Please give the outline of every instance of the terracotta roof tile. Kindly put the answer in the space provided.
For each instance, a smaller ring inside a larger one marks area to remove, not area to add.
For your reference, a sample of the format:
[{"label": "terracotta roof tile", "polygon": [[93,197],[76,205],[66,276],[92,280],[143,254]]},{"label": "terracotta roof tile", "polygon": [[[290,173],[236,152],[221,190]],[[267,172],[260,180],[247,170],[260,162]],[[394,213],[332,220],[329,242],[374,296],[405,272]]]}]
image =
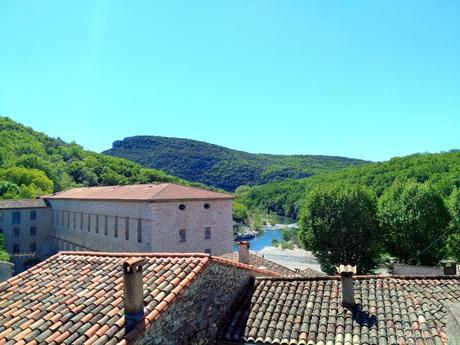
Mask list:
[{"label": "terracotta roof tile", "polygon": [[451,277],[358,276],[354,277],[355,306],[352,310],[342,307],[340,300],[341,281],[339,277],[325,277],[312,278],[256,278],[254,289],[250,291],[229,320],[222,334],[222,340],[240,343],[289,344],[293,345],[302,344],[316,345],[357,343],[362,344],[446,344],[447,340],[445,327],[447,305],[460,301],[460,276]]},{"label": "terracotta roof tile", "polygon": [[114,200],[133,201],[156,202],[198,200],[234,199],[234,196],[230,194],[210,191],[202,189],[169,183],[164,183],[160,184],[149,184],[135,185],[113,186],[89,187],[76,188],[46,196],[45,199],[72,199],[95,200]]},{"label": "terracotta roof tile", "polygon": [[[62,252],[18,275],[0,284],[0,341],[16,343],[21,341],[30,342],[36,340],[41,343],[47,342],[76,344],[89,342],[97,344],[117,344],[129,336],[125,334],[123,308],[123,277],[122,262],[129,258],[142,257],[146,260],[143,267],[144,281],[145,315],[143,327],[155,321],[210,262],[237,267],[256,273],[271,276],[279,276],[275,273],[206,254],[182,253],[120,253]],[[139,327],[130,332],[139,332]]]}]

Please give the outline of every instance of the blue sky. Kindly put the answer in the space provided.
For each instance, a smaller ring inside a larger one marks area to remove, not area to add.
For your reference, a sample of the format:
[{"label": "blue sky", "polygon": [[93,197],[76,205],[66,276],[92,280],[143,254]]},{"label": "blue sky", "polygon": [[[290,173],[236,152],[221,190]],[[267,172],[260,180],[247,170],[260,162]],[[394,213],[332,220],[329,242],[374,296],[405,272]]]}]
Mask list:
[{"label": "blue sky", "polygon": [[328,154],[378,160],[418,152],[447,150],[460,147],[460,1],[256,1],[97,1],[26,1],[4,0],[0,2],[0,113],[53,136],[76,141],[91,150],[100,151],[110,147],[113,141],[128,136],[146,134],[192,138],[251,152],[290,154]]}]

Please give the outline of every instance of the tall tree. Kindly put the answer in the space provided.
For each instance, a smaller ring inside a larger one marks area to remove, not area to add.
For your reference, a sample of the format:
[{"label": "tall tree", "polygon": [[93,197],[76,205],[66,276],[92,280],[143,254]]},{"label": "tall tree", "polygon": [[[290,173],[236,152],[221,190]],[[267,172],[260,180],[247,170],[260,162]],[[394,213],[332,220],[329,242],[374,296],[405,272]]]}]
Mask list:
[{"label": "tall tree", "polygon": [[305,247],[313,252],[318,259],[323,270],[330,274],[334,273],[336,265],[343,264],[357,265],[358,273],[372,272],[378,265],[382,246],[382,237],[378,228],[376,202],[375,196],[366,186],[335,184],[333,185],[324,185],[315,189],[309,193],[301,210],[299,236]]},{"label": "tall tree", "polygon": [[411,181],[403,183],[395,182],[384,194],[379,201],[379,218],[381,226],[386,235],[386,248],[389,253],[397,258],[402,264],[436,265],[446,254],[445,248],[447,239],[450,233],[449,227],[450,217],[448,210],[440,194],[430,184],[422,184]]}]

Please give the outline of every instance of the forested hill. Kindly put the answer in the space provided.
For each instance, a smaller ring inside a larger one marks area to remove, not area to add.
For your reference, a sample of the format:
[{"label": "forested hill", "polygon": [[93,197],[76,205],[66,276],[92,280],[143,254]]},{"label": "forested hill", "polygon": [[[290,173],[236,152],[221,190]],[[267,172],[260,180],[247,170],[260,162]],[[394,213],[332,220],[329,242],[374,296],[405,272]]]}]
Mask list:
[{"label": "forested hill", "polygon": [[25,198],[49,193],[66,189],[76,185],[85,186],[110,185],[157,182],[171,182],[187,184],[187,182],[158,170],[146,168],[138,164],[124,159],[112,157],[85,150],[75,143],[67,143],[59,139],[55,139],[20,124],[6,117],[0,117],[0,198]]},{"label": "forested hill", "polygon": [[361,164],[366,161],[341,157],[313,155],[285,155],[255,154],[234,150],[220,146],[194,140],[153,136],[133,136],[113,143],[113,148],[102,153],[128,159],[149,167],[158,169],[190,181],[198,182],[231,191],[242,185],[257,185],[275,181],[279,181],[289,178],[304,178],[320,172],[336,170],[351,165]]},{"label": "forested hill", "polygon": [[427,154],[416,154],[404,157],[398,157],[384,162],[364,164],[359,166],[346,168],[333,172],[318,174],[307,179],[290,180],[253,187],[243,187],[238,190],[239,200],[251,209],[259,209],[296,218],[301,203],[308,191],[320,185],[338,183],[357,183],[367,185],[379,196],[396,181],[404,182],[410,180],[420,183],[430,183],[445,199],[451,194],[455,188],[460,188],[460,151],[453,150],[445,153]]}]

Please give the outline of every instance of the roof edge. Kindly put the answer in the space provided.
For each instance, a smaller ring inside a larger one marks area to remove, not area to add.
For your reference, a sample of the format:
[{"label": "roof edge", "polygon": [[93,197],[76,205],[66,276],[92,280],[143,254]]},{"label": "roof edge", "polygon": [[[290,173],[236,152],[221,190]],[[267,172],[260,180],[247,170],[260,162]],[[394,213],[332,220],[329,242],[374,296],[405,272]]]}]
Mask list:
[{"label": "roof edge", "polygon": [[210,254],[202,253],[195,253],[191,252],[187,253],[161,252],[160,253],[144,252],[145,253],[139,252],[103,252],[81,251],[59,251],[57,255],[68,255],[91,256],[119,257],[125,257],[129,256],[130,257],[199,257],[208,258],[212,256]]},{"label": "roof edge", "polygon": [[[418,280],[416,279],[425,280],[438,279],[443,280],[456,279],[460,279],[460,275],[396,275],[354,275],[353,280],[381,279],[390,279],[413,280]],[[292,277],[282,277],[284,276],[274,277],[266,276],[260,277],[256,277],[256,280],[260,280],[262,281],[266,280],[287,281],[309,281],[332,280],[339,280],[342,278],[338,275],[330,276],[324,275],[326,276],[308,277],[304,276]]]}]

